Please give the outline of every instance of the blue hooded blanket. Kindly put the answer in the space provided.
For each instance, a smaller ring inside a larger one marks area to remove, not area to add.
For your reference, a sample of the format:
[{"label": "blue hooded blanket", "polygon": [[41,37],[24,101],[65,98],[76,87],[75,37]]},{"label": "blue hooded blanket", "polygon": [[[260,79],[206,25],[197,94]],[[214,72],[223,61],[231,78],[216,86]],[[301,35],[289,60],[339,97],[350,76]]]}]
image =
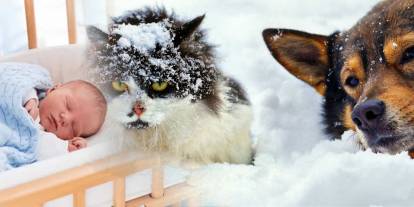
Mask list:
[{"label": "blue hooded blanket", "polygon": [[28,164],[36,161],[36,148],[39,130],[35,123],[26,110],[23,105],[24,97],[34,88],[42,90],[52,87],[52,82],[48,71],[40,66],[30,64],[16,63],[0,63],[0,171],[2,171]]}]

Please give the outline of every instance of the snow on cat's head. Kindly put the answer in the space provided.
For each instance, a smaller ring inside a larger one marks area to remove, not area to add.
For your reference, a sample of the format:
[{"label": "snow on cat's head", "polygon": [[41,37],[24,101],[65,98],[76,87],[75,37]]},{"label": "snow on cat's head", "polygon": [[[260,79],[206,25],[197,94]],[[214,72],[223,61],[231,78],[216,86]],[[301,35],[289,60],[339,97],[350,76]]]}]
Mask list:
[{"label": "snow on cat's head", "polygon": [[93,57],[97,66],[93,72],[97,83],[110,89],[104,90],[111,93],[111,98],[117,97],[114,102],[119,102],[116,112],[119,119],[130,127],[141,128],[160,124],[172,111],[178,111],[174,106],[183,106],[214,96],[215,84],[220,75],[215,65],[211,46],[204,41],[204,32],[197,29],[205,16],[201,16],[186,22],[178,20],[173,14],[169,14],[162,8],[146,8],[141,10],[131,11],[124,15],[114,18],[107,34],[95,27],[88,27],[88,35],[91,42],[91,48],[90,53]]},{"label": "snow on cat's head", "polygon": [[121,36],[117,41],[117,45],[123,48],[128,48],[132,47],[144,54],[150,52],[156,48],[157,44],[164,48],[169,46],[167,45],[172,42],[172,38],[170,33],[166,25],[169,22],[161,22],[157,23],[151,23],[136,25],[125,24],[117,25],[112,32],[113,34],[117,34]]}]

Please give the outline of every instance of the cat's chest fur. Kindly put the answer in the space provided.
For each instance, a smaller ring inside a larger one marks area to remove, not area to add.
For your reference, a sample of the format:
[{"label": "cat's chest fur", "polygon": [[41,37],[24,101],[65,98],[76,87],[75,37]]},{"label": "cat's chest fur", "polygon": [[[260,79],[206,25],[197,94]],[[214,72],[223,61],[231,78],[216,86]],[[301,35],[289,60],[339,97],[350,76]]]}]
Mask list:
[{"label": "cat's chest fur", "polygon": [[[252,111],[250,105],[231,102],[228,92],[230,88],[224,82],[218,86],[217,95],[222,102],[220,108],[217,113],[212,111],[205,102],[188,103],[180,105],[175,105],[173,110],[165,114],[161,123],[156,126],[150,127],[143,129],[129,129],[125,131],[123,142],[126,147],[136,147],[145,150],[163,152],[173,156],[178,159],[189,160],[199,163],[227,162],[234,163],[250,163],[252,156],[252,144],[250,136],[250,127],[252,120]],[[117,116],[117,112],[122,111],[125,106],[123,102],[115,100],[109,104],[109,116]]]}]

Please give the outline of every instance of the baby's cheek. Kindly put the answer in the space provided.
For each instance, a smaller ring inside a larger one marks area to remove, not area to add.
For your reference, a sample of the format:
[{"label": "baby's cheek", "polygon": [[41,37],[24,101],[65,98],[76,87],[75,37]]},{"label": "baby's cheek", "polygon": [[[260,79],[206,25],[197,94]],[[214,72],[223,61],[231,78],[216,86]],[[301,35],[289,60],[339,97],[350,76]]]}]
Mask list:
[{"label": "baby's cheek", "polygon": [[43,128],[44,131],[50,132],[50,130],[49,123],[48,123],[46,118],[45,118],[41,112],[39,112],[39,116],[40,120],[39,123]]},{"label": "baby's cheek", "polygon": [[73,136],[68,127],[61,127],[57,130],[56,134],[58,137],[64,140],[69,140],[73,138]]}]

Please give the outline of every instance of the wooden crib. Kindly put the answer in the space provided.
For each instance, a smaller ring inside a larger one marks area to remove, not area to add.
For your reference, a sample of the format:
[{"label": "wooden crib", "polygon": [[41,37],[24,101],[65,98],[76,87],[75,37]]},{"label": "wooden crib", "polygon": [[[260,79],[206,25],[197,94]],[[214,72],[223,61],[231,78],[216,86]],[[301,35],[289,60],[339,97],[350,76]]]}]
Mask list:
[{"label": "wooden crib", "polygon": [[[106,157],[72,168],[68,169],[43,177],[5,189],[0,190],[0,207],[38,207],[42,206],[47,202],[66,195],[73,195],[73,202],[72,206],[78,207],[82,207],[86,206],[86,193],[87,189],[104,183],[113,182],[113,195],[101,195],[107,197],[112,197],[113,202],[113,206],[119,207],[130,206],[180,206],[184,204],[187,206],[197,206],[198,195],[192,187],[182,182],[164,189],[164,168],[159,155],[153,154],[140,153],[133,151],[122,151]],[[0,58],[0,62],[5,61],[19,61],[36,63],[44,66],[54,61],[56,65],[62,66],[70,62],[63,62],[58,58],[49,58],[37,59],[33,62],[33,57],[41,56],[47,56],[52,54],[61,53],[61,56],[81,56],[85,54],[79,54],[79,46],[63,46],[55,48],[45,48],[33,49],[37,47],[35,16],[33,0],[24,0],[25,6],[28,40],[28,46],[31,50],[12,56]],[[126,177],[131,174],[146,170],[151,169],[151,176],[152,182],[151,187],[151,191],[144,195],[127,200],[125,195]],[[66,0],[66,4],[68,24],[69,44],[76,44],[76,30],[74,4],[74,0]],[[52,72],[52,77],[56,78],[65,79],[65,73],[60,72]],[[65,60],[73,62],[73,57],[69,60]],[[72,67],[81,67],[81,65],[76,65]],[[77,73],[75,72],[69,71],[69,73]]]},{"label": "wooden crib", "polygon": [[[113,182],[113,195],[101,195],[104,196],[113,196],[113,206],[118,207],[128,207],[145,206],[149,207],[156,206],[181,206],[182,201],[186,201],[187,206],[197,206],[197,196],[195,192],[191,187],[184,183],[178,184],[168,188],[164,189],[163,184],[163,168],[159,156],[155,155],[137,153],[133,151],[120,153],[100,160],[45,177],[7,189],[0,191],[0,206],[5,207],[40,207],[46,202],[69,194],[73,194],[73,206],[78,207],[85,207],[85,191],[89,188],[107,182]],[[136,172],[141,171],[147,169],[152,169],[152,191],[147,195],[135,198],[127,201],[125,197],[125,177],[130,174]]]}]

